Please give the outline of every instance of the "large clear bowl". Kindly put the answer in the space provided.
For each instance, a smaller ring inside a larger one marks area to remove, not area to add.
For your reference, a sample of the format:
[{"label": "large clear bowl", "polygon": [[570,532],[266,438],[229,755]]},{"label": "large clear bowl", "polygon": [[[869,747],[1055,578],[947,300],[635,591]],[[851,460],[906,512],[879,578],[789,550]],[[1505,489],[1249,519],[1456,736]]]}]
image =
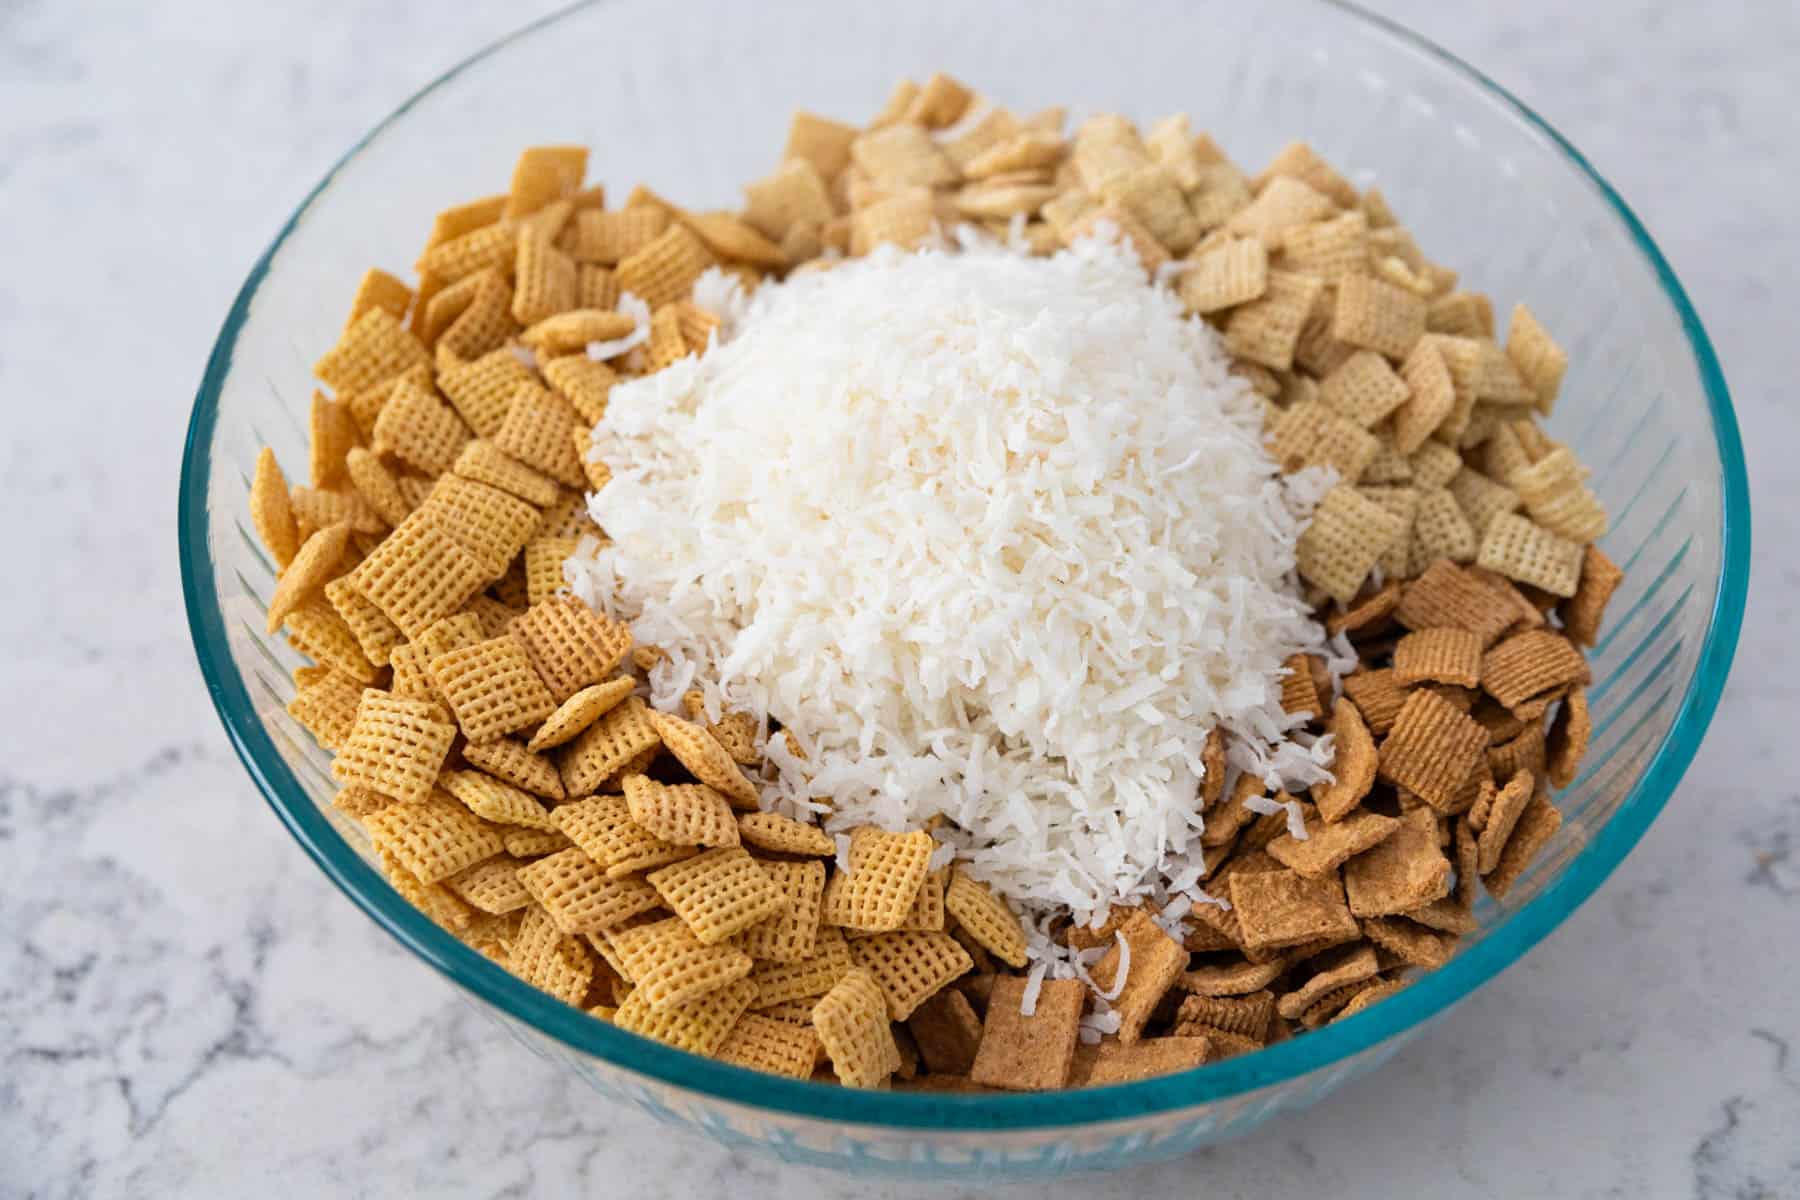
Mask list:
[{"label": "large clear bowl", "polygon": [[[1652,239],[1606,182],[1543,120],[1474,70],[1404,31],[1347,6],[1310,0],[1211,3],[1171,0],[1123,6],[913,0],[902,6],[844,5],[829,24],[775,5],[617,0],[564,12],[487,49],[426,88],[365,137],[302,203],[255,266],[226,319],[197,397],[180,488],[180,543],[186,600],[199,659],[223,722],[256,784],[306,852],[363,910],[531,1047],[611,1095],[733,1146],[860,1172],[946,1178],[1039,1176],[1169,1157],[1300,1108],[1377,1064],[1555,928],[1603,881],[1667,801],[1693,756],[1726,679],[1744,604],[1749,519],[1743,457],[1721,370],[1697,316]],[[369,867],[361,834],[331,810],[327,758],[284,713],[295,654],[261,630],[273,573],[246,522],[246,487],[258,446],[302,465],[310,362],[334,339],[356,278],[371,263],[403,269],[437,208],[502,188],[520,146],[574,140],[593,146],[593,172],[620,195],[638,180],[702,208],[736,203],[738,185],[769,170],[797,106],[852,119],[875,111],[894,79],[947,69],[1019,111],[1057,103],[1148,118],[1185,110],[1244,164],[1259,164],[1288,139],[1303,136],[1360,182],[1377,182],[1428,252],[1492,295],[1501,314],[1524,297],[1569,350],[1572,363],[1551,430],[1578,450],[1614,520],[1603,545],[1627,572],[1594,660],[1594,744],[1579,779],[1559,797],[1567,819],[1557,839],[1503,902],[1479,906],[1480,929],[1450,964],[1362,1015],[1261,1052],[1148,1082],[1072,1093],[971,1096],[849,1091],[747,1073],[635,1038],[523,985],[416,913]]]}]

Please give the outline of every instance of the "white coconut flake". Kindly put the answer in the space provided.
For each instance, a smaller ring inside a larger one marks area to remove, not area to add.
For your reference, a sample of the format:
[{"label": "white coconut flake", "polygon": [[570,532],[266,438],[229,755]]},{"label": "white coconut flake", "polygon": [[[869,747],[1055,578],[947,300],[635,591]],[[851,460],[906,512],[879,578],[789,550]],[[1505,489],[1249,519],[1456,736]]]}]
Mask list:
[{"label": "white coconut flake", "polygon": [[838,872],[847,876],[851,873],[851,839],[847,834],[837,833],[834,838],[836,848],[835,853],[835,867]]},{"label": "white coconut flake", "polygon": [[1036,1006],[1049,964],[1043,960],[1032,965],[1021,993],[1020,1011],[1022,1016],[1029,1017],[1035,1015]]},{"label": "white coconut flake", "polygon": [[957,856],[958,849],[956,845],[948,843],[940,843],[932,852],[927,861],[927,869],[934,872],[947,867]]},{"label": "white coconut flake", "polygon": [[652,313],[647,303],[628,290],[620,294],[616,307],[618,312],[631,316],[636,323],[632,332],[620,338],[588,343],[586,349],[588,359],[595,361],[604,361],[624,355],[648,340]]},{"label": "white coconut flake", "polygon": [[[1042,259],[974,238],[961,251],[879,252],[757,288],[729,335],[701,355],[614,388],[594,445],[612,480],[589,504],[610,542],[570,565],[577,594],[631,623],[636,639],[669,655],[650,676],[651,702],[672,711],[687,686],[793,732],[807,752],[804,761],[770,741],[764,803],[797,816],[829,810],[827,829],[914,828],[938,811],[950,819],[961,864],[1032,918],[1065,911],[1085,923],[1113,906],[1176,894],[1170,877],[1198,860],[1201,749],[1214,726],[1227,730],[1233,767],[1295,791],[1330,778],[1331,739],[1306,736],[1279,704],[1279,665],[1295,651],[1331,655],[1294,582],[1294,545],[1331,472],[1282,477],[1261,446],[1261,407],[1206,324],[1186,316],[1168,288],[1148,285],[1129,250],[1097,238]],[[1029,953],[1057,979],[1079,969],[1049,937],[1032,937]],[[648,335],[646,309],[629,343]]]}]

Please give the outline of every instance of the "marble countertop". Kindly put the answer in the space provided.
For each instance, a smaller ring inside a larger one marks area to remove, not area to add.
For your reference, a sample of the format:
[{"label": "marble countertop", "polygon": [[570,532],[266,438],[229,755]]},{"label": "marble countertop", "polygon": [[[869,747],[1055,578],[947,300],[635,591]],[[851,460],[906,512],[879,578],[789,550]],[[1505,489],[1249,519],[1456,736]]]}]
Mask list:
[{"label": "marble countertop", "polygon": [[[260,801],[224,739],[191,659],[174,553],[173,496],[188,408],[205,355],[240,279],[286,213],[351,140],[434,73],[550,4],[236,4],[218,0],[130,6],[20,0],[0,6],[0,405],[5,417],[3,536],[13,575],[0,598],[0,730],[0,1196],[614,1195],[815,1198],[924,1194],[748,1161],[609,1105],[513,1043],[366,920],[306,861]],[[1770,1198],[1800,1194],[1800,759],[1791,725],[1800,658],[1791,635],[1797,539],[1800,343],[1790,328],[1800,245],[1789,216],[1800,179],[1800,9],[1764,2],[1695,7],[1641,0],[1472,6],[1384,0],[1374,6],[1438,39],[1515,90],[1585,149],[1654,230],[1710,326],[1737,396],[1758,507],[1753,595],[1736,673],[1683,790],[1611,881],[1544,945],[1370,1076],[1277,1128],[1168,1166],[1044,1189],[1054,1196],[1337,1196]]]}]

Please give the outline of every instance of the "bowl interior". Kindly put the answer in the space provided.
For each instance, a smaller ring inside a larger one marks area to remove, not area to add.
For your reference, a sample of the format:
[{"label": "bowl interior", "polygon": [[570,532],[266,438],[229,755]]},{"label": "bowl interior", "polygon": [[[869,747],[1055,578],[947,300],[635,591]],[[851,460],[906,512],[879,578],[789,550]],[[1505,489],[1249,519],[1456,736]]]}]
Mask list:
[{"label": "bowl interior", "polygon": [[[623,0],[570,11],[482,53],[415,97],[357,146],[294,215],[245,283],[208,366],[189,435],[180,508],[184,581],[199,657],[228,732],[275,810],[336,883],[408,946],[481,998],[579,1052],[669,1083],[771,1109],[874,1124],[969,1129],[1070,1124],[1205,1103],[1297,1077],[1411,1031],[1522,954],[1592,891],[1647,827],[1692,757],[1728,668],[1744,597],[1748,519],[1742,460],[1722,377],[1698,321],[1657,250],[1611,190],[1535,116],[1453,59],[1352,9],[1311,0],[1242,5],[1143,2],[1125,15],[1090,7],[920,0],[900,8],[858,6],[830,27],[781,6],[699,3],[673,7]],[[737,205],[739,187],[777,162],[790,112],[801,107],[855,122],[876,110],[894,80],[945,69],[1020,112],[1055,104],[1149,119],[1182,110],[1252,170],[1290,139],[1305,138],[1359,183],[1376,183],[1428,253],[1492,296],[1499,315],[1527,299],[1573,360],[1551,431],[1577,449],[1613,519],[1604,548],[1628,570],[1594,659],[1594,743],[1579,780],[1559,797],[1565,827],[1503,904],[1481,903],[1481,928],[1451,964],[1364,1015],[1258,1054],[1143,1084],[1050,1096],[863,1095],[745,1074],[625,1035],[529,989],[413,912],[359,857],[362,833],[330,807],[329,760],[283,712],[297,655],[261,627],[274,575],[246,520],[246,490],[257,448],[270,444],[291,471],[303,466],[311,362],[334,340],[357,277],[370,264],[404,271],[438,208],[504,189],[515,153],[526,144],[575,140],[593,147],[590,171],[618,200],[637,181],[699,208]]]}]

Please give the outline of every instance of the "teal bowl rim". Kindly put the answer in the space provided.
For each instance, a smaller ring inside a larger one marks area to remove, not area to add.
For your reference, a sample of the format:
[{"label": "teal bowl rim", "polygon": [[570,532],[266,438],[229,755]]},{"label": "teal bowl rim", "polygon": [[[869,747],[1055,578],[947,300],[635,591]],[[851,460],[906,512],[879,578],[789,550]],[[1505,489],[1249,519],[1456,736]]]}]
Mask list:
[{"label": "teal bowl rim", "polygon": [[1404,991],[1357,1016],[1247,1056],[1141,1082],[1068,1092],[976,1095],[864,1091],[773,1077],[703,1059],[617,1029],[522,983],[414,910],[343,840],[303,790],[257,717],[243,678],[232,668],[209,543],[206,499],[219,400],[240,330],[278,249],[343,167],[425,97],[505,46],[600,0],[588,0],[545,16],[488,46],[439,76],[361,138],[309,193],[254,265],[229,311],[206,366],[186,440],[179,492],[178,533],[183,589],[190,629],[210,696],[237,754],[281,821],[327,876],[388,933],[451,980],[498,1009],[581,1052],[664,1083],[731,1103],[826,1122],[952,1131],[1066,1127],[1126,1119],[1207,1104],[1287,1082],[1360,1054],[1443,1012],[1522,956],[1590,896],[1641,837],[1683,777],[1717,706],[1740,634],[1749,572],[1749,493],[1743,449],[1722,369],[1698,315],[1664,256],[1629,206],[1562,134],[1492,79],[1409,29],[1341,0],[1321,0],[1364,21],[1406,48],[1448,67],[1538,131],[1589,180],[1630,233],[1682,323],[1703,383],[1722,471],[1721,572],[1699,661],[1670,731],[1621,806],[1553,883],[1481,941]]}]

